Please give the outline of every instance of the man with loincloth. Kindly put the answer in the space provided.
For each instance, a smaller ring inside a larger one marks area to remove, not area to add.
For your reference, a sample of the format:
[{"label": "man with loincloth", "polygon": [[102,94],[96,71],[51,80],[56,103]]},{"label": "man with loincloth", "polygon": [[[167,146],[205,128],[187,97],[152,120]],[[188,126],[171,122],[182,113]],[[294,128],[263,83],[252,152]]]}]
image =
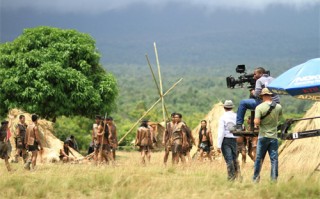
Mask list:
[{"label": "man with loincloth", "polygon": [[19,122],[16,127],[16,153],[14,162],[17,163],[19,158],[21,154],[24,162],[25,163],[26,163],[28,156],[28,154],[26,150],[25,140],[27,125],[25,122],[25,117],[24,115],[20,115],[19,118]]},{"label": "man with loincloth", "polygon": [[[65,163],[74,161],[76,158],[74,154],[72,152],[69,147],[69,141],[65,141],[62,149],[60,149],[60,155],[59,157],[62,162]],[[72,157],[68,154],[70,154],[74,157]]]},{"label": "man with loincloth", "polygon": [[212,146],[213,146],[212,134],[210,129],[207,128],[207,122],[206,120],[202,120],[201,122],[201,126],[199,132],[199,140],[198,147],[200,154],[200,161],[203,161],[203,156],[204,152],[206,153],[210,160],[210,161],[212,160],[210,155],[211,147]]},{"label": "man with loincloth", "polygon": [[168,157],[171,150],[171,144],[170,140],[172,133],[173,126],[175,125],[174,117],[175,113],[172,113],[171,116],[171,121],[166,123],[166,127],[165,131],[163,135],[162,144],[163,144],[165,148],[164,161],[164,165],[168,164],[167,163]]},{"label": "man with loincloth", "polygon": [[118,146],[117,133],[117,129],[113,121],[113,119],[110,115],[106,120],[108,129],[109,131],[109,136],[108,138],[110,146],[110,149],[112,153],[113,160],[115,160],[116,154],[116,150]]},{"label": "man with loincloth", "polygon": [[38,116],[34,114],[33,114],[31,118],[32,120],[32,124],[27,126],[26,132],[26,136],[25,143],[27,146],[28,151],[32,153],[31,158],[32,159],[29,159],[25,165],[25,169],[31,170],[30,169],[30,163],[33,170],[34,170],[36,166],[37,157],[39,149],[39,146],[41,151],[43,150],[42,145],[40,139],[38,127]]},{"label": "man with loincloth", "polygon": [[183,154],[183,149],[187,147],[188,147],[187,140],[186,130],[186,126],[184,122],[182,122],[182,114],[178,113],[175,113],[174,118],[175,123],[172,129],[171,140],[170,139],[171,145],[172,159],[172,163],[174,164],[178,164],[180,158],[182,163],[185,163],[185,158]]},{"label": "man with loincloth", "polygon": [[2,123],[1,121],[0,134],[0,158],[5,160],[5,164],[7,168],[8,171],[11,171],[11,168],[9,162],[9,153],[10,151],[8,135],[7,136],[8,130],[8,121],[3,121]]},{"label": "man with loincloth", "polygon": [[151,156],[151,151],[153,143],[153,137],[154,139],[153,131],[151,131],[150,127],[149,129],[148,120],[143,120],[141,123],[140,127],[137,130],[135,142],[135,146],[139,146],[139,150],[141,153],[141,160],[142,164],[145,164],[145,158],[147,157],[148,162],[150,162]]}]

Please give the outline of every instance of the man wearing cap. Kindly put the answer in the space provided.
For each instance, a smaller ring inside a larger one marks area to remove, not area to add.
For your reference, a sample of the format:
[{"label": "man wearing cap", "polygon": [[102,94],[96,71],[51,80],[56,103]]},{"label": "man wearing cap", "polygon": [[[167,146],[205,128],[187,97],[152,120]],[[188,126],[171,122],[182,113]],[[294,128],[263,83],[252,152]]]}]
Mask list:
[{"label": "man wearing cap", "polygon": [[234,106],[232,101],[230,100],[226,100],[223,105],[224,107],[225,113],[220,117],[219,121],[218,130],[217,149],[220,154],[221,150],[226,162],[228,175],[228,180],[231,181],[235,180],[240,170],[239,165],[237,159],[237,145],[236,138],[231,132],[230,134],[230,129],[233,128],[236,122],[236,115],[232,110]]},{"label": "man wearing cap", "polygon": [[256,107],[255,112],[255,116],[254,121],[255,127],[259,127],[259,131],[257,149],[256,159],[254,165],[254,169],[253,182],[259,182],[260,178],[260,173],[263,160],[267,151],[270,157],[271,167],[271,180],[276,182],[278,175],[278,149],[277,128],[278,122],[282,114],[282,108],[280,104],[273,102],[272,98],[272,94],[267,88],[263,88],[260,95],[262,99],[262,103]]},{"label": "man wearing cap", "polygon": [[[243,127],[244,119],[246,112],[247,108],[248,109],[254,110],[258,104],[259,105],[262,102],[259,96],[263,88],[265,88],[272,82],[273,78],[267,74],[266,70],[261,67],[259,67],[254,70],[254,77],[252,78],[256,79],[255,90],[252,90],[250,94],[250,99],[247,99],[241,100],[237,111],[236,127],[236,131],[244,131]],[[276,103],[280,103],[280,99],[278,95],[274,95],[272,98]]]}]

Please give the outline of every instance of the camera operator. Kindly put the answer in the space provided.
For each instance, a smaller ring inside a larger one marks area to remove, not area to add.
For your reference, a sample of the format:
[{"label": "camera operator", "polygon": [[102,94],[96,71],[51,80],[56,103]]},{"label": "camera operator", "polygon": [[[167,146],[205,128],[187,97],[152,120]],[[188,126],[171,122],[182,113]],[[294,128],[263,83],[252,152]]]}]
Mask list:
[{"label": "camera operator", "polygon": [[[254,77],[252,78],[256,79],[255,89],[250,91],[250,99],[245,99],[241,100],[237,111],[236,127],[235,131],[241,131],[245,130],[243,129],[244,117],[247,109],[249,109],[254,110],[262,101],[259,95],[261,94],[262,89],[268,86],[274,78],[268,75],[268,74],[265,69],[261,67],[257,67],[254,71]],[[273,97],[272,95],[272,100],[277,103],[280,103],[280,99],[278,95],[274,95]]]}]

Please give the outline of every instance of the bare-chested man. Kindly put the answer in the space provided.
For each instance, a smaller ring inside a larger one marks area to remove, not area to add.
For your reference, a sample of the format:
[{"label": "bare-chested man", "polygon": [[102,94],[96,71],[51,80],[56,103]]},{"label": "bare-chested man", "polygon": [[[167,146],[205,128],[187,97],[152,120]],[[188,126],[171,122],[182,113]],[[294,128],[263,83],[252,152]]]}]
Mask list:
[{"label": "bare-chested man", "polygon": [[100,115],[96,115],[95,118],[95,122],[92,127],[91,140],[91,141],[88,151],[88,155],[94,152],[95,148],[96,140],[97,142],[97,137],[98,127],[100,123],[102,118],[101,117]]},{"label": "bare-chested man", "polygon": [[168,157],[171,150],[171,141],[170,137],[171,138],[173,126],[175,125],[174,117],[175,113],[172,113],[171,116],[171,122],[166,123],[166,128],[164,134],[163,133],[162,144],[163,144],[165,148],[164,161],[164,165],[168,164],[167,163]]},{"label": "bare-chested man", "polygon": [[[255,161],[256,157],[256,151],[258,139],[258,137],[251,137],[247,139],[248,150],[248,154],[250,158],[254,161]],[[251,121],[251,116],[248,116],[247,120],[247,124],[249,124],[248,129],[247,127],[248,131],[251,131],[250,127]]]},{"label": "bare-chested man", "polygon": [[237,140],[237,156],[238,158],[241,153],[242,160],[242,164],[246,163],[246,156],[247,150],[246,152],[246,147],[247,141],[246,143],[247,138],[243,136],[240,136],[236,138]]},{"label": "bare-chested man", "polygon": [[24,115],[20,115],[19,118],[19,122],[16,127],[16,153],[14,162],[17,163],[19,158],[21,154],[24,162],[25,163],[26,163],[28,156],[28,154],[26,150],[25,139],[26,132],[27,126],[27,125],[25,122],[25,117]]},{"label": "bare-chested man", "polygon": [[110,115],[106,120],[109,132],[109,136],[108,138],[110,146],[110,149],[112,153],[113,160],[115,160],[116,156],[116,150],[118,146],[117,134],[117,130],[115,125],[114,124],[113,119]]},{"label": "bare-chested man", "polygon": [[[76,158],[74,154],[72,152],[69,147],[69,141],[65,141],[62,149],[60,149],[60,155],[59,157],[62,162],[63,160],[63,163],[71,162],[75,160]],[[70,154],[73,156],[68,155]]]},{"label": "bare-chested man", "polygon": [[147,120],[143,120],[141,123],[140,127],[137,130],[136,138],[135,141],[135,145],[140,147],[139,149],[141,153],[141,160],[142,164],[145,164],[145,158],[147,157],[148,162],[150,162],[151,156],[151,151],[153,142],[154,134],[153,136],[153,131],[151,131],[148,125],[148,121]]},{"label": "bare-chested man", "polygon": [[175,123],[172,129],[171,142],[172,162],[174,164],[178,164],[179,162],[179,158],[180,158],[182,163],[185,163],[185,158],[183,154],[183,148],[184,148],[188,147],[187,140],[186,131],[186,127],[184,122],[182,122],[182,114],[178,113],[175,113],[174,118]]},{"label": "bare-chested man", "polygon": [[205,152],[209,158],[210,162],[212,160],[211,157],[211,153],[210,155],[211,150],[211,146],[213,146],[212,134],[210,129],[207,128],[207,122],[206,120],[202,120],[201,122],[201,126],[199,132],[199,140],[198,147],[200,154],[200,161],[203,161],[203,157]]},{"label": "bare-chested man", "polygon": [[30,170],[30,162],[31,164],[31,168],[34,170],[36,166],[37,157],[39,149],[39,146],[41,151],[43,150],[42,145],[40,139],[38,127],[38,116],[34,114],[33,114],[31,118],[32,120],[32,124],[27,127],[26,131],[26,135],[25,144],[27,145],[28,151],[32,153],[31,160],[27,161],[26,165],[25,163],[25,168],[29,170]]},{"label": "bare-chested man", "polygon": [[110,150],[110,146],[108,141],[109,131],[108,127],[105,119],[104,123],[103,121],[100,121],[100,123],[98,127],[97,138],[97,140],[95,146],[95,156],[94,154],[95,164],[97,165],[99,161],[99,157],[101,158],[100,163],[102,163],[103,159],[108,163],[109,163],[108,153]]},{"label": "bare-chested man", "polygon": [[5,164],[7,168],[8,171],[11,171],[11,168],[9,162],[9,154],[8,156],[9,150],[9,140],[7,135],[8,129],[8,121],[3,121],[2,123],[1,121],[0,134],[0,158],[5,160]]}]

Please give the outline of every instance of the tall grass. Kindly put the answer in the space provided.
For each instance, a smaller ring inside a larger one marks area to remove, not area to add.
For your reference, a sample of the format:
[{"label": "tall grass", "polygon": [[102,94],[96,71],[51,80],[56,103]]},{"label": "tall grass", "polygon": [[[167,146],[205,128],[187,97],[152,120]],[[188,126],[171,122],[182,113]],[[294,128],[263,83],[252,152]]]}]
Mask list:
[{"label": "tall grass", "polygon": [[22,164],[13,164],[12,167],[17,170],[9,174],[6,170],[3,161],[0,162],[0,185],[1,189],[0,194],[0,198],[117,198],[182,198],[186,199],[193,198],[291,198],[320,198],[320,172],[316,172],[310,177],[310,172],[295,174],[288,169],[284,171],[279,170],[279,179],[277,183],[270,183],[270,167],[267,161],[261,171],[261,180],[259,184],[252,183],[251,179],[253,172],[253,164],[250,158],[242,168],[242,174],[243,178],[242,182],[238,181],[232,182],[227,181],[226,167],[224,161],[220,158],[211,162],[201,162],[194,161],[183,166],[180,165],[172,167],[170,163],[166,168],[162,163],[162,153],[156,153],[152,154],[151,162],[145,166],[140,165],[140,154],[137,152],[118,152],[118,157],[116,166],[107,165],[101,166],[94,166],[90,164],[53,164],[39,165],[36,171],[32,172],[23,170]]}]

